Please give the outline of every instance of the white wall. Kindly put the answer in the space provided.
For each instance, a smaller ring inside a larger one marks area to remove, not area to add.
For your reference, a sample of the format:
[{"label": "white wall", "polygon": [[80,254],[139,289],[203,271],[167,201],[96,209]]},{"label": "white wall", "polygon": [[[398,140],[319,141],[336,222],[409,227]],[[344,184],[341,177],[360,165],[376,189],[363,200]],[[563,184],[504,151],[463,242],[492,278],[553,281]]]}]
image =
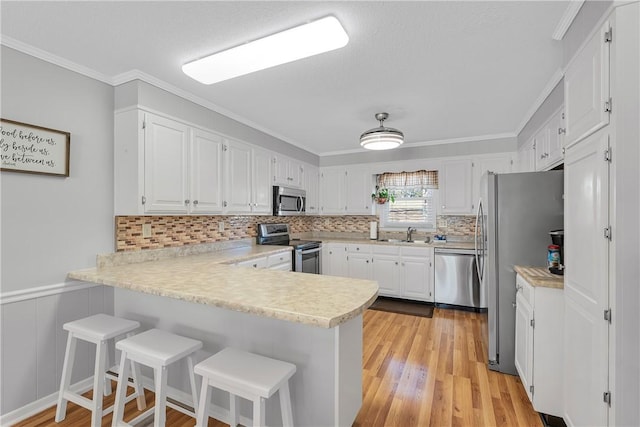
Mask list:
[{"label": "white wall", "polygon": [[[67,271],[95,266],[95,254],[114,251],[113,184],[113,87],[2,46],[1,51],[1,117],[8,119],[71,132],[70,174],[68,178],[8,172],[1,172],[1,280],[0,284],[1,336],[1,402],[0,411],[2,415],[54,392],[58,386],[66,336],[61,327],[64,322],[98,312],[113,312],[113,293],[109,288],[64,284]],[[82,346],[76,379],[88,377],[90,348]],[[70,286],[74,291],[65,292]]]}]

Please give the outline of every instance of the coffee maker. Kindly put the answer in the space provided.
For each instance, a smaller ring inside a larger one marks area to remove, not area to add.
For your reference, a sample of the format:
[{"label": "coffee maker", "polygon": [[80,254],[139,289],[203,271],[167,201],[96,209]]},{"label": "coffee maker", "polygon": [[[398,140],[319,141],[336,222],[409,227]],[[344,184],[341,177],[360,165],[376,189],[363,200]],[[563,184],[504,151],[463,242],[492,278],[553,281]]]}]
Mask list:
[{"label": "coffee maker", "polygon": [[549,271],[554,274],[563,275],[564,271],[564,232],[563,228],[558,230],[553,230],[549,232],[550,236],[551,236],[552,244],[559,246],[560,250],[560,260],[558,268],[553,267],[549,267]]}]

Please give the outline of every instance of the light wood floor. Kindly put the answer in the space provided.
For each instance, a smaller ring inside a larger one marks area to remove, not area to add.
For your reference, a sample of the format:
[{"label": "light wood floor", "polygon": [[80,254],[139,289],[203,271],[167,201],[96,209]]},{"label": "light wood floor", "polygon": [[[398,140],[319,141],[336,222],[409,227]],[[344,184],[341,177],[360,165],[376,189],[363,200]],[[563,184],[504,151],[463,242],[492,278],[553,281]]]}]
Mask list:
[{"label": "light wood floor", "polygon": [[[435,309],[433,319],[368,310],[364,313],[363,386],[363,405],[353,427],[394,426],[402,427],[443,426],[542,426],[540,419],[532,407],[518,378],[490,371],[486,368],[486,315],[456,310]],[[54,423],[55,406],[16,425],[22,427],[48,426],[52,425],[82,427],[89,425],[90,412],[69,402],[65,421],[59,424]],[[169,408],[167,415],[167,427],[194,427],[195,420]],[[126,406],[125,420],[133,418],[138,412],[134,400]],[[111,426],[111,414],[103,418],[102,427]],[[218,427],[226,424],[209,419],[209,427]],[[153,405],[153,393],[147,392],[146,397],[149,406]],[[105,407],[111,403],[115,393],[105,398]]]}]

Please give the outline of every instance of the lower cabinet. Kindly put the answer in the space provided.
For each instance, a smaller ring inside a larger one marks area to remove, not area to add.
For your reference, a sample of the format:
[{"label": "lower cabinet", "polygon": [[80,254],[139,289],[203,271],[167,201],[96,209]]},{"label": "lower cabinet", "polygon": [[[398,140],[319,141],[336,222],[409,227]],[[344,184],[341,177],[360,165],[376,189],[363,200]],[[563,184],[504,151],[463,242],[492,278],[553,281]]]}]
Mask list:
[{"label": "lower cabinet", "polygon": [[347,249],[346,244],[332,243],[323,243],[322,250],[321,274],[326,275],[342,277],[348,277],[347,270]]},{"label": "lower cabinet", "polygon": [[562,289],[537,286],[532,286],[522,276],[517,275],[516,284],[515,365],[522,382],[535,410],[539,412],[561,417],[563,413],[563,385],[562,381],[563,351],[563,334],[564,302]]},{"label": "lower cabinet", "polygon": [[265,256],[257,257],[247,260],[235,263],[234,265],[241,267],[246,267],[263,269],[265,268],[275,270],[288,271],[292,271],[292,256],[291,252],[283,252]]}]

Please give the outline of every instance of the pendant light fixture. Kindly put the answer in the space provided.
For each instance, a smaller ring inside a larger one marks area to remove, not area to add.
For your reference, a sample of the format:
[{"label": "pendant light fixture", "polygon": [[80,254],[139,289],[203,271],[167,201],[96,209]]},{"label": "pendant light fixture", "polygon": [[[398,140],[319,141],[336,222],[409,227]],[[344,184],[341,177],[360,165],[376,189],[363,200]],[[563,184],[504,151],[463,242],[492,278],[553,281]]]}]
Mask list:
[{"label": "pendant light fixture", "polygon": [[384,150],[396,148],[404,142],[404,136],[402,132],[396,129],[384,127],[383,122],[388,118],[389,114],[384,112],[375,114],[375,118],[380,122],[380,126],[366,131],[360,137],[360,144],[363,148],[373,150]]}]

